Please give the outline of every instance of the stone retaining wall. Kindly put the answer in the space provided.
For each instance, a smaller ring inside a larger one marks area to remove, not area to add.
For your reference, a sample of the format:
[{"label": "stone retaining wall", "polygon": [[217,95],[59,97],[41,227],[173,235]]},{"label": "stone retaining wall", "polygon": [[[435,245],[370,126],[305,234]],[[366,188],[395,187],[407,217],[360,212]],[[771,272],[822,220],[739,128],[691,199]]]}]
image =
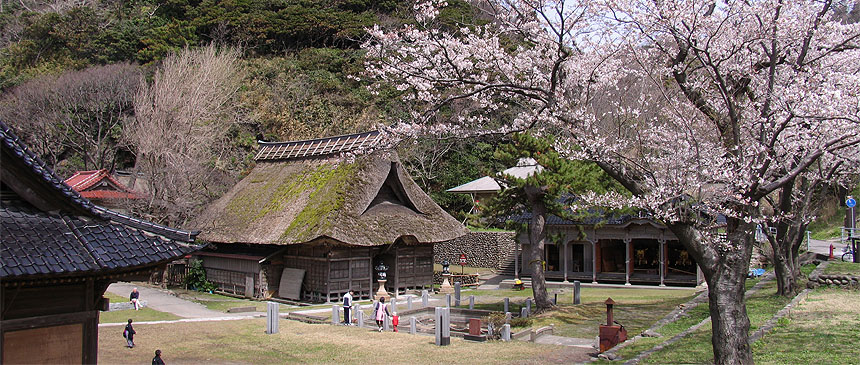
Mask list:
[{"label": "stone retaining wall", "polygon": [[501,269],[507,257],[513,253],[515,245],[514,232],[471,232],[466,235],[453,240],[436,243],[434,247],[434,262],[438,264],[447,259],[451,265],[450,270],[453,272],[458,264],[460,254],[465,254],[467,258],[467,266],[474,267]]},{"label": "stone retaining wall", "polygon": [[[454,285],[454,282],[460,282],[463,284],[461,285],[477,284],[479,278],[478,274],[467,274],[463,275],[452,273],[449,284]],[[434,271],[434,284],[441,285],[443,281],[443,277],[440,271]],[[452,268],[449,270],[456,270]]]},{"label": "stone retaining wall", "polygon": [[809,287],[814,288],[823,285],[829,285],[850,288],[860,288],[860,277],[851,275],[822,274],[817,276],[810,275]]}]

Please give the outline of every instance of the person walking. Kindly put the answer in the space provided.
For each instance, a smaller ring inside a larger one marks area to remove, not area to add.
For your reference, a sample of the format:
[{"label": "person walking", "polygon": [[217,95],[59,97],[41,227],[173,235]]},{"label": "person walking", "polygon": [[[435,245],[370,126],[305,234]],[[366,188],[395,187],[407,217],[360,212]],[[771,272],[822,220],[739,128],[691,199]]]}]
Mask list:
[{"label": "person walking", "polygon": [[350,316],[350,311],[352,304],[352,297],[353,291],[351,288],[343,297],[344,324],[347,325],[351,325],[352,323]]},{"label": "person walking", "polygon": [[139,310],[141,306],[139,300],[139,293],[137,288],[135,286],[132,291],[129,298],[130,301],[133,305],[135,310]]},{"label": "person walking", "polygon": [[125,327],[123,334],[124,338],[126,338],[127,342],[127,347],[129,348],[133,348],[134,346],[133,337],[136,332],[133,328],[132,323],[132,319],[128,319],[128,323]]},{"label": "person walking", "polygon": [[378,326],[378,331],[381,332],[383,331],[383,323],[386,315],[390,315],[388,312],[388,307],[385,303],[385,298],[381,297],[376,305],[375,312],[375,316],[376,322]]},{"label": "person walking", "polygon": [[158,348],[155,352],[155,356],[152,360],[152,365],[165,365],[164,361],[161,358],[161,350],[159,349]]}]

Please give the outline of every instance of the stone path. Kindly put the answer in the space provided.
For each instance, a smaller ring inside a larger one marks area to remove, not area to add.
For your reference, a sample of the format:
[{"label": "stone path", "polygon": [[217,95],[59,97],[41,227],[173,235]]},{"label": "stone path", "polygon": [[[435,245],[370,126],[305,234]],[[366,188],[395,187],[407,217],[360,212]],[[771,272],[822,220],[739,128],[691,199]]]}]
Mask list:
[{"label": "stone path", "polygon": [[544,335],[539,337],[535,341],[535,343],[556,345],[563,346],[576,347],[584,349],[594,350],[595,349],[594,345],[595,341],[594,339],[589,339],[575,338],[552,335]]},{"label": "stone path", "polygon": [[177,297],[168,291],[160,289],[143,286],[139,286],[129,283],[121,282],[111,284],[106,291],[127,298],[134,287],[137,287],[140,294],[140,299],[147,301],[147,307],[151,308],[155,310],[170,313],[185,318],[205,318],[210,319],[214,318],[235,317],[246,318],[255,316],[264,312],[248,312],[240,314],[236,313],[224,313],[211,310],[200,304]]}]

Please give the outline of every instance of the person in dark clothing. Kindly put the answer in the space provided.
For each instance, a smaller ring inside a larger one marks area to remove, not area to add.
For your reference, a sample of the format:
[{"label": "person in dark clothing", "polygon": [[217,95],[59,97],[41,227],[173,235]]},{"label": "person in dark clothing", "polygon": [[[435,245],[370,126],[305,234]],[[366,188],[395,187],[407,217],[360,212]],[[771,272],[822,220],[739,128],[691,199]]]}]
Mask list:
[{"label": "person in dark clothing", "polygon": [[139,293],[137,288],[135,287],[132,292],[131,292],[129,301],[133,304],[135,310],[139,310],[141,306],[140,304],[139,297]]},{"label": "person in dark clothing", "polygon": [[350,311],[352,304],[353,297],[352,299],[353,290],[350,289],[343,297],[344,324],[348,325],[352,324],[350,315]]},{"label": "person in dark clothing", "polygon": [[125,328],[123,334],[124,338],[126,338],[127,342],[127,347],[129,348],[133,348],[134,346],[133,337],[136,332],[133,328],[132,323],[132,319],[128,319],[128,323]]},{"label": "person in dark clothing", "polygon": [[155,356],[152,360],[152,365],[165,365],[164,361],[161,358],[161,350],[159,349],[158,348],[155,352]]}]

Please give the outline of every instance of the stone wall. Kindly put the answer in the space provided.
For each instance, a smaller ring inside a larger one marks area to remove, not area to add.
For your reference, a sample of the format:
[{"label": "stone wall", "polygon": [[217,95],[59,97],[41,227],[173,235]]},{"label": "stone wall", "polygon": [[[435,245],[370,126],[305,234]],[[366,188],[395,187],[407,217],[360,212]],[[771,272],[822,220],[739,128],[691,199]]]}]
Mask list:
[{"label": "stone wall", "polygon": [[507,257],[513,253],[515,245],[514,232],[472,232],[457,239],[436,243],[434,247],[434,263],[440,264],[446,258],[451,264],[450,271],[454,272],[458,265],[460,254],[465,254],[467,258],[467,266],[474,267],[501,269]]}]

